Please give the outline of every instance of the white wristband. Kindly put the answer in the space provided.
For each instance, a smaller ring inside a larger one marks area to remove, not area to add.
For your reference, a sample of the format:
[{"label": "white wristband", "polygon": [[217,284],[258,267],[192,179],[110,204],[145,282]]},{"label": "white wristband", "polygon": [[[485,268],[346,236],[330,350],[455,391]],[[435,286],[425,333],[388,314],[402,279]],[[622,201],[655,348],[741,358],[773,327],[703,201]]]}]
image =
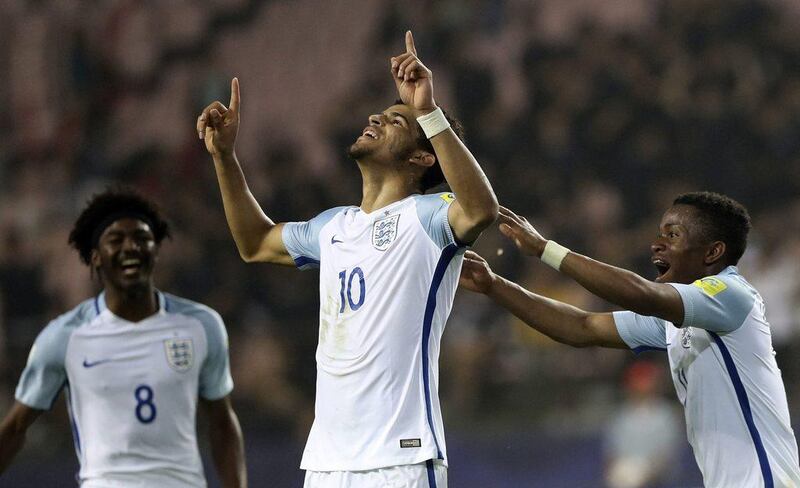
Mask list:
[{"label": "white wristband", "polygon": [[562,262],[566,256],[570,251],[569,249],[549,239],[545,247],[541,257],[541,261],[550,266],[556,270],[559,270]]},{"label": "white wristband", "polygon": [[450,125],[441,109],[437,107],[437,109],[430,113],[419,117],[416,120],[422,128],[427,138],[429,139],[449,128]]}]

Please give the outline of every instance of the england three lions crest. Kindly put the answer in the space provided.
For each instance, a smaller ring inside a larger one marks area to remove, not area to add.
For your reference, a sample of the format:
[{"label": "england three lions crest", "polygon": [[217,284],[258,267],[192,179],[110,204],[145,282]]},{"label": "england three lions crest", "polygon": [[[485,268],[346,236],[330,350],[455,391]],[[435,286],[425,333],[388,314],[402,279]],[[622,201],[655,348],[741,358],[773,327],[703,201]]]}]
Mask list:
[{"label": "england three lions crest", "polygon": [[193,366],[193,344],[192,339],[169,339],[164,341],[165,350],[168,364],[173,369],[182,373],[187,371]]},{"label": "england three lions crest", "polygon": [[381,251],[385,251],[396,238],[398,230],[399,214],[376,220],[373,225],[372,240],[373,247]]}]

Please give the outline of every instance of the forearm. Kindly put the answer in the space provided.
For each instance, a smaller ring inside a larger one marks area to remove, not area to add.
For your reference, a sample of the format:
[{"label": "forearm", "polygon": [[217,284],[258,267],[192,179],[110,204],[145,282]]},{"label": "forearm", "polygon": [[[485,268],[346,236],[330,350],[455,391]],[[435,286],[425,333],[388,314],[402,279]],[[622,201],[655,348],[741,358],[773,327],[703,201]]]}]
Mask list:
[{"label": "forearm", "polygon": [[6,470],[14,458],[24,445],[26,431],[25,427],[20,425],[11,419],[6,418],[0,426],[0,475]]},{"label": "forearm", "polygon": [[450,187],[457,196],[466,217],[473,221],[481,230],[489,225],[496,219],[498,212],[498,202],[492,187],[488,179],[477,161],[468,149],[460,140],[451,129],[447,129],[430,139],[446,180]]},{"label": "forearm", "polygon": [[222,197],[226,219],[240,254],[245,261],[251,261],[255,259],[268,233],[274,228],[275,224],[263,211],[249,189],[241,167],[234,153],[228,156],[215,155],[213,159]]},{"label": "forearm", "polygon": [[247,488],[247,477],[242,432],[236,414],[231,410],[223,421],[211,423],[210,436],[213,460],[223,488]]},{"label": "forearm", "polygon": [[682,322],[683,309],[680,297],[673,287],[663,284],[650,281],[630,271],[603,263],[577,253],[569,252],[562,262],[559,270],[573,279],[590,292],[625,309],[630,310],[641,315],[656,316],[677,323]]},{"label": "forearm", "polygon": [[596,345],[588,326],[589,313],[573,306],[532,293],[519,285],[498,275],[487,294],[491,299],[520,319],[532,328],[559,342],[576,347],[582,347]]}]

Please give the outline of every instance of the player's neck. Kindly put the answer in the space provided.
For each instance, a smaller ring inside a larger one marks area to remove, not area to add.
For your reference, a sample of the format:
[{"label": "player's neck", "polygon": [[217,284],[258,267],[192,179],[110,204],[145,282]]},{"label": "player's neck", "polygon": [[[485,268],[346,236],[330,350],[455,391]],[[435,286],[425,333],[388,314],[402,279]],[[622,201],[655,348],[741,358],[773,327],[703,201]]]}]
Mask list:
[{"label": "player's neck", "polygon": [[363,179],[362,188],[362,199],[360,207],[363,211],[369,213],[403,199],[415,193],[419,193],[416,183],[409,175],[398,172],[385,172],[369,171],[362,167],[362,175]]},{"label": "player's neck", "polygon": [[138,322],[155,314],[158,310],[159,304],[154,288],[150,286],[140,288],[121,290],[111,287],[105,287],[105,297],[106,305],[111,312],[115,315],[130,322]]}]

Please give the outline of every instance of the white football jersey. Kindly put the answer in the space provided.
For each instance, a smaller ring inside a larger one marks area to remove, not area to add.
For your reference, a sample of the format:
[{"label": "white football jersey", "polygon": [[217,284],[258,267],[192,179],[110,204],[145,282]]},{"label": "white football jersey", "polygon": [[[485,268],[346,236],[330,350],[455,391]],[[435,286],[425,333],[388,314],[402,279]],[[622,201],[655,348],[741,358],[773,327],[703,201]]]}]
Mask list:
[{"label": "white football jersey", "polygon": [[82,303],[68,313],[51,322],[37,337],[16,391],[16,397],[19,402],[36,409],[50,409],[61,389],[65,387],[76,452],[80,463],[79,479],[83,488],[154,486],[161,488],[206,487],[196,436],[195,418],[198,396],[211,400],[224,398],[233,388],[229,367],[226,330],[219,315],[207,306],[158,292],[159,312],[139,322],[132,323],[114,315],[105,305],[104,294]]},{"label": "white football jersey", "polygon": [[699,280],[690,285],[670,283],[681,295],[684,308],[684,321],[680,328],[662,319],[638,315],[631,312],[615,312],[614,317],[620,336],[635,352],[653,348],[667,351],[677,394],[685,409],[688,438],[703,476],[705,487],[800,487],[797,444],[791,427],[785,390],[772,346],[770,328],[765,316],[765,307],[761,296],[731,265],[719,274]]},{"label": "white football jersey", "polygon": [[411,196],[370,213],[354,206],[329,209],[308,222],[286,224],[283,230],[283,242],[299,268],[320,266],[320,311],[315,418],[300,467],[312,471],[353,471],[419,463],[433,459],[446,460],[443,426],[438,396],[438,361],[441,337],[456,292],[464,248],[457,245],[447,218],[448,207],[454,198],[450,193]]}]

